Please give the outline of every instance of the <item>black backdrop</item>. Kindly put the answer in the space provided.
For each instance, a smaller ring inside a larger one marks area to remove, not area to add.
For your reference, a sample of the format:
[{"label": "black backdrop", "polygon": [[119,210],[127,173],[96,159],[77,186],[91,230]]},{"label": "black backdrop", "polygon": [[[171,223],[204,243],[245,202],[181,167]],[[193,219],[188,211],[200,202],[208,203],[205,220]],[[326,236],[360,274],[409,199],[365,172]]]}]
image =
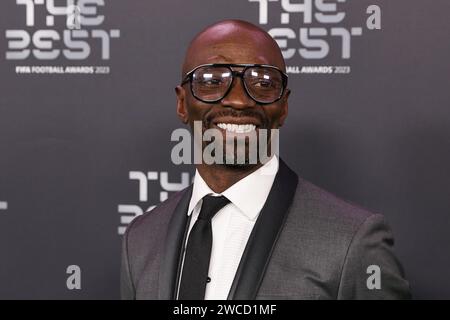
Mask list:
[{"label": "black backdrop", "polygon": [[[289,66],[291,94],[289,119],[281,132],[280,155],[303,177],[339,196],[386,215],[396,235],[396,250],[404,265],[415,298],[450,298],[450,195],[450,92],[449,88],[450,68],[450,2],[446,0],[325,0],[232,0],[109,1],[93,0],[47,0],[27,1],[5,0],[0,2],[0,298],[28,298],[97,299],[118,298],[121,233],[132,217],[145,211],[188,183],[192,177],[192,167],[172,165],[170,133],[183,125],[176,118],[174,87],[177,83],[184,51],[191,37],[208,24],[227,18],[245,19],[275,33]],[[79,266],[81,288],[70,290],[66,284],[71,273],[68,266]],[[68,14],[65,7],[71,4],[79,6]],[[82,14],[81,27],[77,23],[76,9]]]}]

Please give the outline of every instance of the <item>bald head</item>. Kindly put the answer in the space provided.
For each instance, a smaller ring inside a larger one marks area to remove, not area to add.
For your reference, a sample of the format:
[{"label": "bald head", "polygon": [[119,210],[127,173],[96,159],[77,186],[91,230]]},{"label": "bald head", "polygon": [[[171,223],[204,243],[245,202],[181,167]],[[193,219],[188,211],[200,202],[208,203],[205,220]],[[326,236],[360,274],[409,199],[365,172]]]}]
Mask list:
[{"label": "bald head", "polygon": [[208,27],[195,36],[188,47],[182,69],[182,76],[195,67],[202,64],[213,63],[248,63],[271,64],[285,71],[285,63],[280,49],[275,40],[264,30],[248,22],[240,20],[226,20],[214,24]]}]

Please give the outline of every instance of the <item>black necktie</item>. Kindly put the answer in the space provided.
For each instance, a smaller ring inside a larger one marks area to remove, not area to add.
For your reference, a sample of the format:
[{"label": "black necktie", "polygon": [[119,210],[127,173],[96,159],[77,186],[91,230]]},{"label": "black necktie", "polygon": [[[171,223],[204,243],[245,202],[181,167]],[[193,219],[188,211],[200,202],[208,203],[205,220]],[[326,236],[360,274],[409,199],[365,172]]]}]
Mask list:
[{"label": "black necktie", "polygon": [[187,244],[186,249],[178,299],[183,300],[204,300],[205,292],[207,282],[212,244],[212,229],[211,220],[214,215],[230,201],[224,196],[215,197],[211,196],[204,196],[201,210],[197,220],[191,230]]}]

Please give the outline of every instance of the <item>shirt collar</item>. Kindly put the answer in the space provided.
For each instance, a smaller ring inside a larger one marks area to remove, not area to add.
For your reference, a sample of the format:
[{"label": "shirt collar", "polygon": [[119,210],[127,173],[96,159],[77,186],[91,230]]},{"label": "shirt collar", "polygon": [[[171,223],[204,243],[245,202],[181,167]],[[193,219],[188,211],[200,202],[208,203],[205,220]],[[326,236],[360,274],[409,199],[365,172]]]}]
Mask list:
[{"label": "shirt collar", "polygon": [[195,207],[196,207],[203,197],[210,194],[213,195],[222,195],[226,197],[250,220],[255,220],[265,203],[269,194],[277,172],[278,172],[279,162],[277,156],[273,156],[269,161],[260,168],[237,182],[220,194],[215,193],[206,183],[197,170],[195,174],[192,194],[187,213],[189,216]]}]

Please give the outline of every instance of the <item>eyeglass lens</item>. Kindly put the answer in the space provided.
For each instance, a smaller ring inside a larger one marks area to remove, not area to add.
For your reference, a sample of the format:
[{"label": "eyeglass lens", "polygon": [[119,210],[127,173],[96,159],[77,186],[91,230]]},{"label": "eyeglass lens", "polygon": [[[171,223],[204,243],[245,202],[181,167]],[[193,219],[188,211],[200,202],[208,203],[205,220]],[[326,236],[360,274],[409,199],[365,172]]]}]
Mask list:
[{"label": "eyeglass lens", "polygon": [[[228,67],[220,66],[205,66],[199,68],[193,73],[192,80],[192,91],[196,97],[204,101],[217,101],[222,99],[227,93],[233,81],[233,73]],[[283,78],[280,71],[274,68],[257,66],[259,67],[251,67],[246,69],[243,76],[244,84],[248,94],[255,100],[262,103],[271,103],[279,98],[283,90]]]}]

